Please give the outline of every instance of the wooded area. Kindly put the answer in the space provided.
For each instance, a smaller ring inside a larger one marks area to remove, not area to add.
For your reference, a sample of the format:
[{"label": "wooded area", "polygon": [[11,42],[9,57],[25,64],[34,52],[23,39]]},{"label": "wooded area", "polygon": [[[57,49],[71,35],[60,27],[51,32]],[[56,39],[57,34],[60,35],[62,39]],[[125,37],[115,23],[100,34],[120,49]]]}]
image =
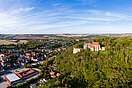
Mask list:
[{"label": "wooded area", "polygon": [[[58,71],[59,71],[64,75],[59,78],[51,80],[42,87],[42,88],[45,87],[49,88],[56,87],[76,88],[101,88],[99,87],[108,88],[128,88],[132,87],[132,38],[127,37],[121,38],[98,37],[93,41],[97,41],[100,42],[101,45],[106,47],[106,49],[105,51],[93,52],[89,50],[82,50],[80,53],[74,54],[72,52],[73,47],[71,47],[64,52],[61,53],[56,56],[54,62],[57,66]],[[83,43],[79,43],[80,45],[76,45],[76,47],[79,46],[78,47],[82,46]]]}]

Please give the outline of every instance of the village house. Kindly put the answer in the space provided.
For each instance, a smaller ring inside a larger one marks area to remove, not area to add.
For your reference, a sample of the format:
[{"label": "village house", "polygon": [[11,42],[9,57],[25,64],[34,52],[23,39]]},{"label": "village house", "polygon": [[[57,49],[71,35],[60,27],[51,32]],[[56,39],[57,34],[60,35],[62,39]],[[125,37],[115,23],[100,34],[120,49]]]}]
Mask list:
[{"label": "village house", "polygon": [[58,72],[51,71],[50,73],[49,73],[51,78],[61,77],[60,76],[62,75]]},{"label": "village house", "polygon": [[0,54],[0,62],[3,67],[4,65],[4,59],[5,55],[4,54]]},{"label": "village house", "polygon": [[0,54],[0,60],[2,60],[2,59],[5,55],[4,54]]}]

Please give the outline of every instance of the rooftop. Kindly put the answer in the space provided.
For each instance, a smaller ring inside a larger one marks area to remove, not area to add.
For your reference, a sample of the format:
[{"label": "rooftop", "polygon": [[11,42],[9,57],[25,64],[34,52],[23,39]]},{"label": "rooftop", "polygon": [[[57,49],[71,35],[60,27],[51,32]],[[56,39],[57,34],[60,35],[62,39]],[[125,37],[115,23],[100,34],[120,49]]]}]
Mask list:
[{"label": "rooftop", "polygon": [[4,76],[11,82],[15,82],[14,81],[20,80],[20,79],[15,73],[11,73]]},{"label": "rooftop", "polygon": [[86,43],[86,44],[93,45],[99,45],[99,42],[94,42],[90,43]]},{"label": "rooftop", "polygon": [[31,75],[35,72],[38,72],[30,68],[25,68],[27,69],[23,69],[15,72],[19,77],[25,77],[29,75]]}]

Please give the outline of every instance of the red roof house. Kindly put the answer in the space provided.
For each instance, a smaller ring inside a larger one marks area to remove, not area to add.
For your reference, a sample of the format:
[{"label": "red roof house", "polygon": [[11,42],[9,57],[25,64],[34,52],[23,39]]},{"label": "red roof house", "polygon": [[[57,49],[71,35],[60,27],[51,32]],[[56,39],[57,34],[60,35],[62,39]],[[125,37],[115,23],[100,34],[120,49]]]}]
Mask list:
[{"label": "red roof house", "polygon": [[101,48],[99,42],[94,42],[90,43],[84,43],[84,49],[88,49],[88,48],[92,51],[97,51],[101,50]]}]

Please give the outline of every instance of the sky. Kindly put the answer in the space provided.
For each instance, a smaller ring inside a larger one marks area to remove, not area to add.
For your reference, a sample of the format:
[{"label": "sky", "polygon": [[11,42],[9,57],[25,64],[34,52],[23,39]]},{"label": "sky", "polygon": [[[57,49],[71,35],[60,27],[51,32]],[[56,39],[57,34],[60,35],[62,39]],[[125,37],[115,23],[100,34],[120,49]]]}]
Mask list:
[{"label": "sky", "polygon": [[0,34],[60,34],[64,33],[85,34],[90,34],[95,33],[93,34],[99,33],[97,34],[108,33],[132,33],[132,0],[0,0]]}]

